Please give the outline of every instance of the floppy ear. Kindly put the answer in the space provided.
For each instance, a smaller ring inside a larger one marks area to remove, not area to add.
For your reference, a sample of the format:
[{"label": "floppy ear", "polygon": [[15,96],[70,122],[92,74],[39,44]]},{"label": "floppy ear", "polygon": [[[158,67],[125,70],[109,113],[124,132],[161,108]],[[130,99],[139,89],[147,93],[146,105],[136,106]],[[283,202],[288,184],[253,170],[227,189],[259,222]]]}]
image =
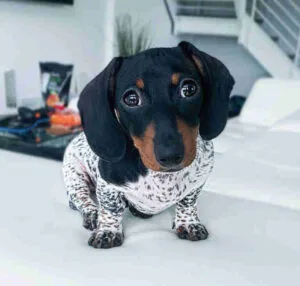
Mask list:
[{"label": "floppy ear", "polygon": [[93,151],[103,160],[111,162],[116,162],[122,159],[126,150],[126,143],[127,141],[123,132],[113,113],[114,96],[115,86],[115,76],[121,65],[122,58],[114,58],[102,72],[98,75],[85,87],[80,96],[78,107],[81,116],[83,129],[87,139],[88,143]]},{"label": "floppy ear", "polygon": [[179,43],[179,46],[185,55],[191,59],[196,67],[202,79],[202,83],[204,90],[204,100],[200,115],[200,135],[205,140],[210,140],[218,136],[224,129],[227,121],[229,104],[229,97],[235,81],[228,70],[222,62],[215,58],[199,50],[190,43],[184,41]]}]

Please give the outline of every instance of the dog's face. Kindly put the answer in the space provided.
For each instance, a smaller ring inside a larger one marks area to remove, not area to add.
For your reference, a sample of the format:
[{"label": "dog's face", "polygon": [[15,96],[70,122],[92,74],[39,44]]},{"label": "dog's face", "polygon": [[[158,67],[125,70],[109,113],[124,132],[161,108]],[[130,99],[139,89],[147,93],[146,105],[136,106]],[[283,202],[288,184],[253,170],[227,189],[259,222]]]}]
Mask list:
[{"label": "dog's face", "polygon": [[122,65],[116,76],[114,110],[119,121],[132,140],[134,145],[138,149],[141,159],[146,167],[156,171],[176,171],[191,164],[196,154],[196,139],[199,132],[199,113],[203,100],[203,92],[201,82],[201,76],[191,61],[187,60],[182,52],[178,50],[170,53],[170,49],[153,49],[123,60]]},{"label": "dog's face", "polygon": [[234,83],[233,79],[224,65],[216,59],[198,50],[192,45],[186,42],[181,42],[177,48],[163,48],[151,49],[131,57],[114,59],[103,72],[98,75],[83,91],[78,104],[82,119],[84,130],[89,144],[95,153],[103,159],[112,162],[117,162],[123,158],[126,152],[130,152],[132,144],[138,151],[142,161],[146,167],[156,171],[176,171],[188,166],[194,159],[196,152],[196,141],[198,134],[205,140],[209,140],[215,137],[224,129],[227,118],[229,96]]}]

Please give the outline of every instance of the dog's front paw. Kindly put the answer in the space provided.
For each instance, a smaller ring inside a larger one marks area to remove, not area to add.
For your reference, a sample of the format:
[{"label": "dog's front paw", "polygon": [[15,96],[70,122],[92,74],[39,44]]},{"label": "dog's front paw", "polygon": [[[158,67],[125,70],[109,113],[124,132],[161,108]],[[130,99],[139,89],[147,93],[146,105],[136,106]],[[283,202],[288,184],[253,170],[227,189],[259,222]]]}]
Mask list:
[{"label": "dog's front paw", "polygon": [[83,225],[85,228],[89,230],[93,230],[97,228],[98,215],[98,211],[95,209],[96,210],[92,210],[83,214]]},{"label": "dog's front paw", "polygon": [[176,227],[176,231],[177,235],[180,239],[185,239],[193,241],[203,240],[207,238],[208,236],[208,232],[205,227],[205,226],[199,223],[196,224],[180,225]]},{"label": "dog's front paw", "polygon": [[91,236],[88,242],[89,245],[95,248],[103,248],[107,249],[109,248],[121,246],[124,240],[124,234],[121,232],[114,232],[106,230],[107,231],[94,231]]}]

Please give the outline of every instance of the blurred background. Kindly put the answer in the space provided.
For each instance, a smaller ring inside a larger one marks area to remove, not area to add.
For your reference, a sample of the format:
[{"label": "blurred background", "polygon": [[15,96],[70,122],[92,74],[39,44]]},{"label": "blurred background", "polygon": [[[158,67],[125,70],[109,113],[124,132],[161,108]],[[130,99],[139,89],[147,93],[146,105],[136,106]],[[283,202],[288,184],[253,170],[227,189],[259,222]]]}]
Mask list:
[{"label": "blurred background", "polygon": [[[1,30],[0,29],[1,47],[0,62],[2,71],[13,70],[15,74],[16,102],[20,105],[33,105],[41,96],[39,62],[50,61],[74,65],[71,94],[79,92],[83,85],[100,71],[117,52],[116,21],[122,16],[130,16],[134,31],[143,27],[152,47],[164,47],[173,46],[182,40],[188,40],[204,51],[209,53],[222,60],[228,67],[236,79],[236,83],[233,93],[247,96],[254,82],[261,77],[299,78],[299,45],[300,9],[295,0],[261,0],[257,1],[245,0],[209,0],[205,1],[189,0],[154,0],[148,1],[123,0],[0,0],[0,8]],[[5,91],[1,90],[0,96],[1,110],[5,105]]]}]

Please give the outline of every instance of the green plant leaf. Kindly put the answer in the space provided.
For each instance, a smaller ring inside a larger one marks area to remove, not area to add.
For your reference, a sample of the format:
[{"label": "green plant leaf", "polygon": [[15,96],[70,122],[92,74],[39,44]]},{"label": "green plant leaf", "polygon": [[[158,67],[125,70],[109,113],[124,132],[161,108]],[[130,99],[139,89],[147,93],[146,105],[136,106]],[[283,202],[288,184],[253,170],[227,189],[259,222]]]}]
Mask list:
[{"label": "green plant leaf", "polygon": [[117,16],[116,21],[116,39],[118,51],[118,56],[122,56],[125,57],[133,55],[138,53],[151,47],[151,40],[149,34],[149,28],[143,25],[137,27],[137,25],[133,26],[132,21],[132,17],[128,14]]}]

